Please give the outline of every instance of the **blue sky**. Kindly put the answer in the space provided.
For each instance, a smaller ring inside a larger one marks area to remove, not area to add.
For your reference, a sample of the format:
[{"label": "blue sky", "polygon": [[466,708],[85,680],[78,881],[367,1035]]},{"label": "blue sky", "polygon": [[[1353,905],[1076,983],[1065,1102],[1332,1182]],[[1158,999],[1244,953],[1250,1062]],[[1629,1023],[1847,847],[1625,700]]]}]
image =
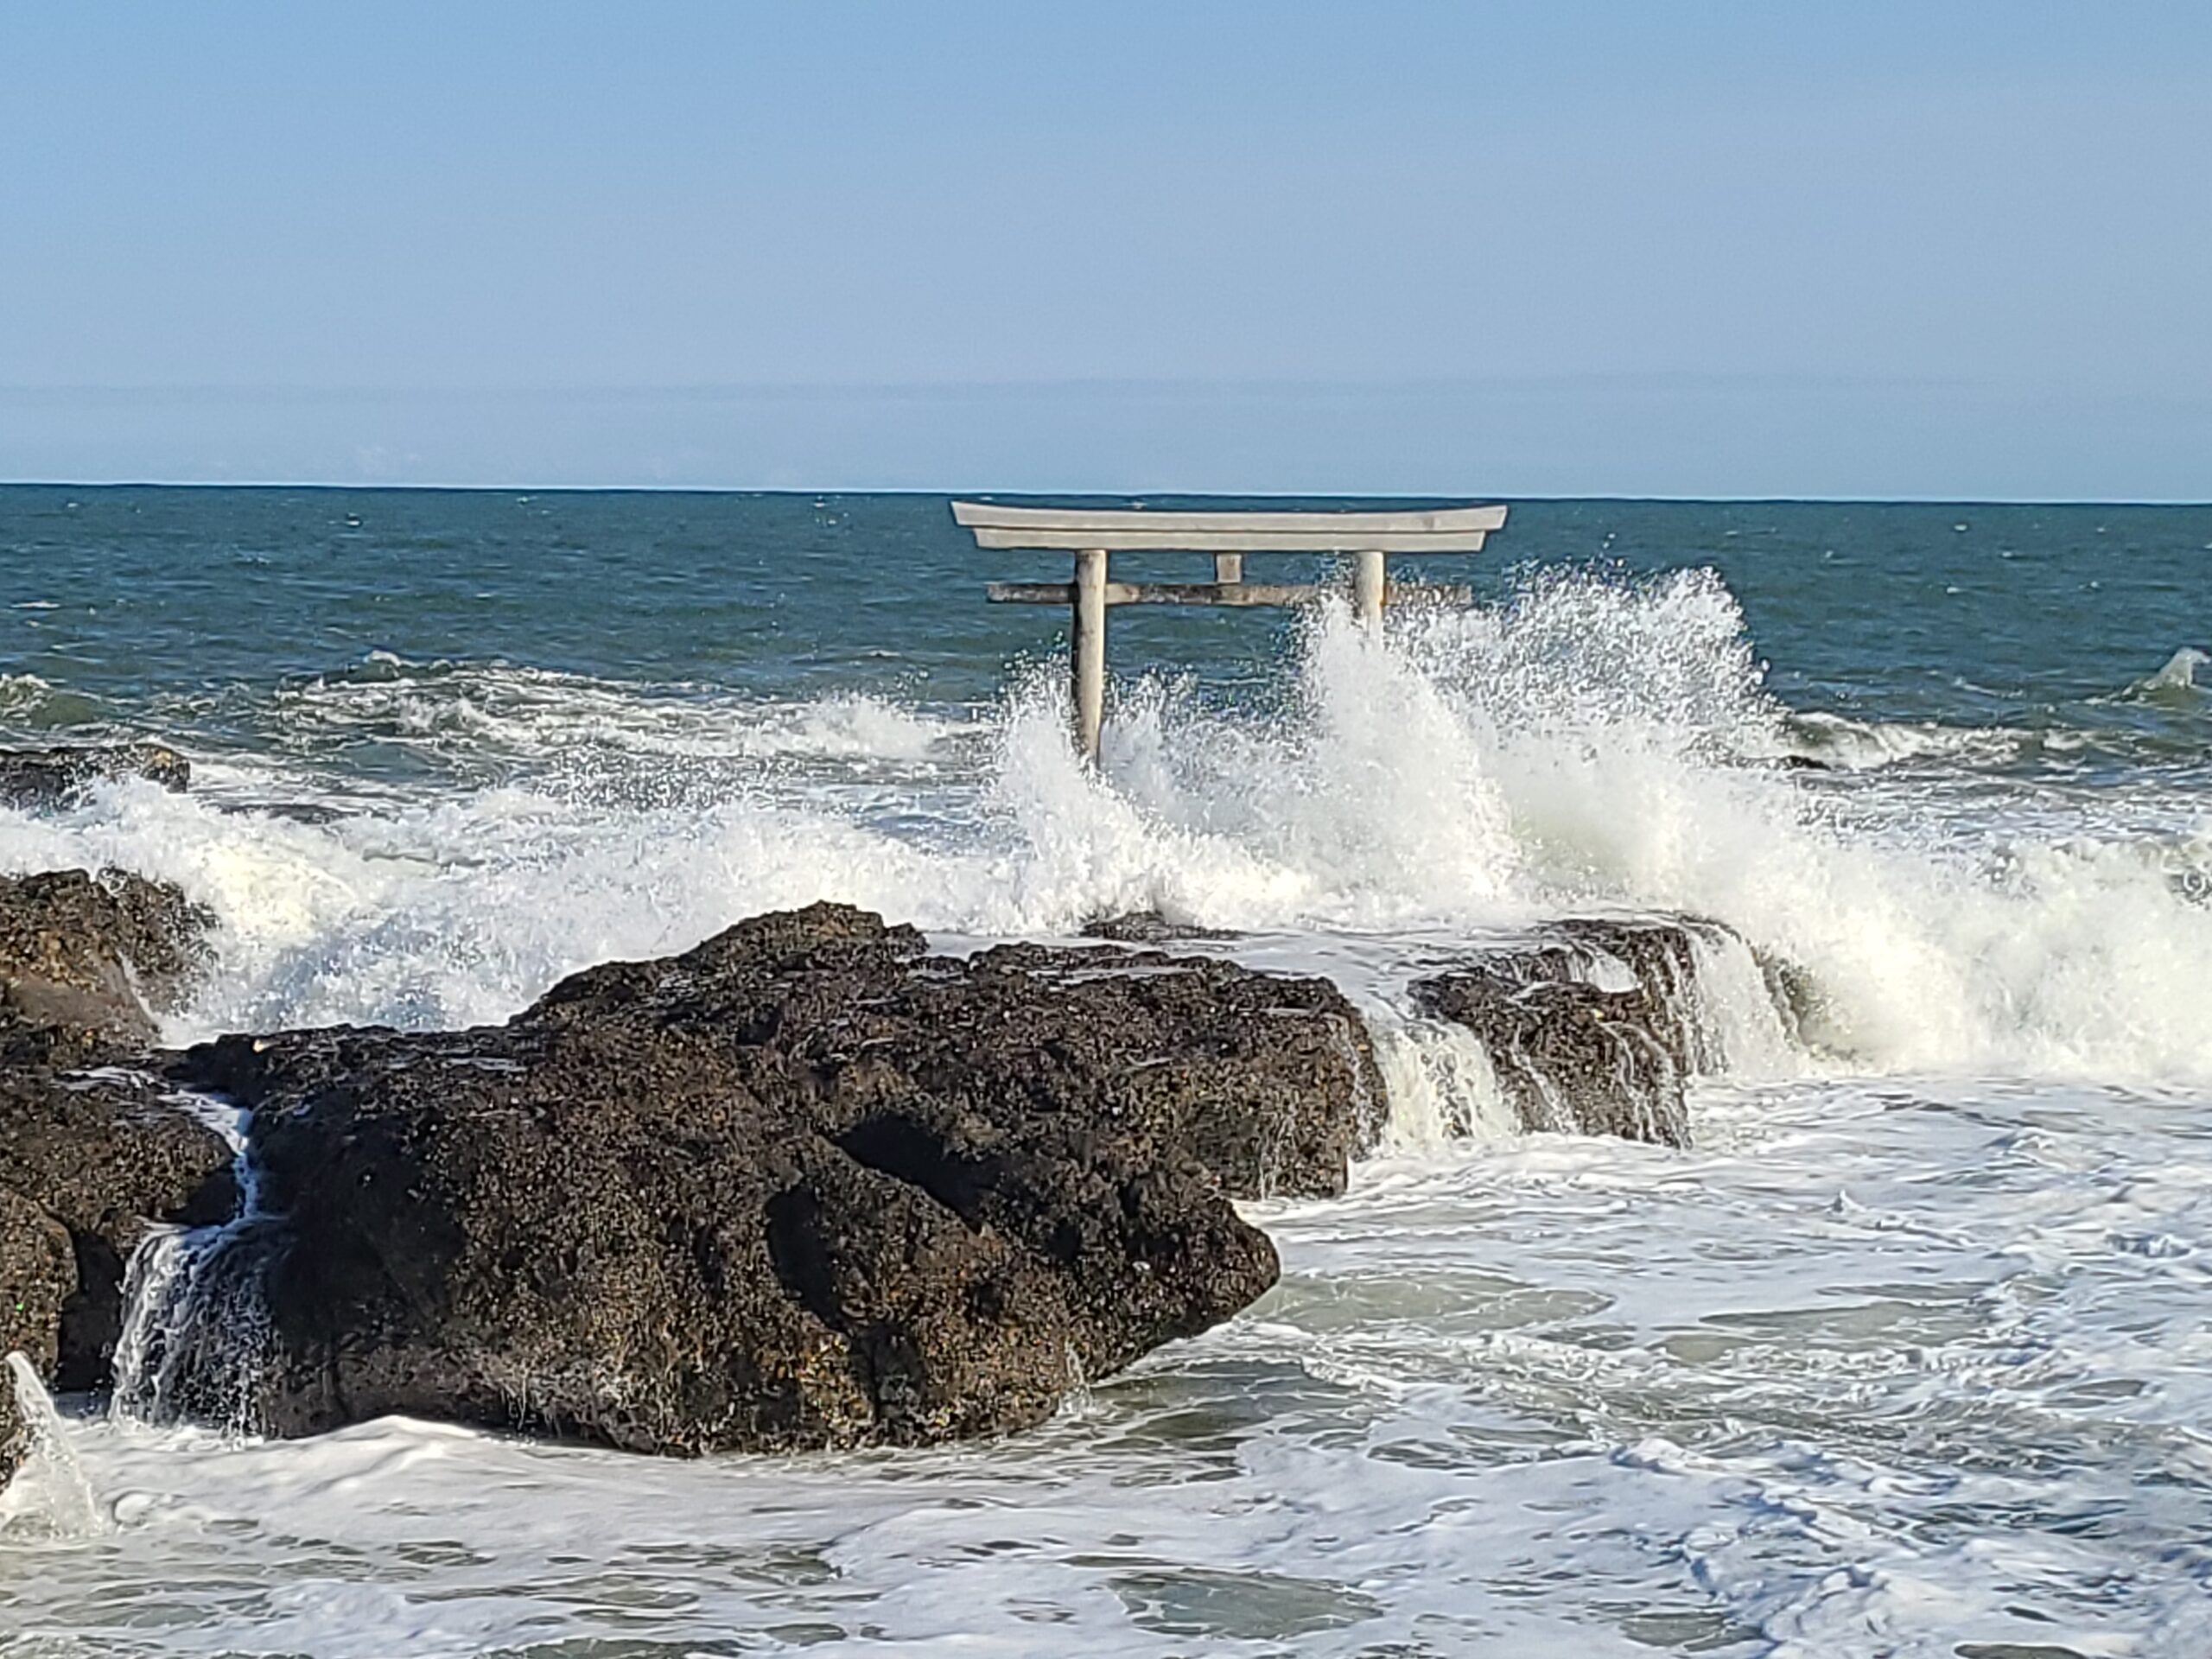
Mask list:
[{"label": "blue sky", "polygon": [[0,2],[0,476],[1073,489],[2212,499],[2212,5],[2142,0],[1541,3],[799,3],[102,5]]}]

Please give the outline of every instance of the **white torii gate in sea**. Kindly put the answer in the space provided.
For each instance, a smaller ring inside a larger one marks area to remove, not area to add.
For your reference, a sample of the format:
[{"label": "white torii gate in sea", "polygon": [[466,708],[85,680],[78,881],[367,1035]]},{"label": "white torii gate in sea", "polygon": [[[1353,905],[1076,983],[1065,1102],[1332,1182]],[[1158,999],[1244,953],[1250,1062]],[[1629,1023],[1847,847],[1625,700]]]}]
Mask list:
[{"label": "white torii gate in sea", "polygon": [[[986,549],[1072,551],[1074,580],[1067,583],[1003,582],[988,585],[990,602],[1065,604],[1071,608],[1071,661],[1075,736],[1081,754],[1096,761],[1103,714],[1106,610],[1123,604],[1176,604],[1235,607],[1294,605],[1314,601],[1323,590],[1315,584],[1249,582],[1242,565],[1247,553],[1294,552],[1352,555],[1354,612],[1370,627],[1378,627],[1387,601],[1413,597],[1465,604],[1471,596],[1465,584],[1390,584],[1384,568],[1389,554],[1473,553],[1505,523],[1507,507],[1491,504],[1398,512],[1313,510],[1205,511],[1039,507],[954,501],[952,515]],[[1214,578],[1211,582],[1131,583],[1109,580],[1108,556],[1116,551],[1205,551],[1213,556]]]}]

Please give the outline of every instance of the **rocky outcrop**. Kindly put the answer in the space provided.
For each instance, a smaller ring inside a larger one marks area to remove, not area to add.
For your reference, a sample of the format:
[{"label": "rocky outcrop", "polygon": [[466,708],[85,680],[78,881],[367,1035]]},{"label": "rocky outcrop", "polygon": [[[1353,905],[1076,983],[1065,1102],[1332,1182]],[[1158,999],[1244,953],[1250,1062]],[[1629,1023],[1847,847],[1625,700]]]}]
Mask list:
[{"label": "rocky outcrop", "polygon": [[22,1348],[41,1375],[67,1389],[105,1382],[120,1325],[124,1264],[151,1224],[200,1224],[226,1217],[234,1200],[233,1154],[220,1136],[175,1102],[175,1086],[156,1074],[152,1013],[185,990],[202,963],[201,931],[208,918],[173,887],[128,875],[69,871],[0,879],[0,1350]]},{"label": "rocky outcrop", "polygon": [[124,873],[73,870],[0,877],[0,1058],[12,1063],[95,1064],[110,1056],[139,1052],[156,1039],[153,1010],[174,1005],[206,963],[205,931],[213,918],[172,886]]},{"label": "rocky outcrop", "polygon": [[1694,930],[1719,925],[1688,919],[1572,918],[1549,924],[1532,940],[1487,952],[1414,984],[1413,995],[1427,1012],[1466,1027],[1482,1040],[1504,1092],[1529,1129],[1600,1134],[1679,1146],[1689,1140],[1684,1083],[1712,1063],[1711,1046],[1697,1001]]},{"label": "rocky outcrop", "polygon": [[189,761],[173,749],[152,742],[121,745],[58,747],[39,749],[0,751],[0,804],[36,809],[65,805],[87,788],[102,781],[137,779],[154,782],[172,791],[181,791],[189,785]]},{"label": "rocky outcrop", "polygon": [[224,1040],[187,1056],[186,1074],[249,1107],[270,1219],[233,1246],[259,1261],[269,1319],[259,1416],[275,1433],[302,1433],[391,1410],[564,1433],[658,1452],[931,1441],[1036,1422],[1073,1386],[1230,1316],[1274,1281],[1274,1251],[1230,1206],[1221,1170],[1276,1167],[1331,1187],[1381,1103],[1360,1027],[1331,987],[1123,950],[1003,947],[966,960],[927,957],[918,934],[845,907],[823,906],[742,923],[677,958],[587,969],[505,1026],[441,1034],[346,1029]]},{"label": "rocky outcrop", "polygon": [[202,1226],[226,1220],[237,1200],[233,1152],[224,1138],[175,1102],[174,1086],[143,1071],[105,1066],[88,1075],[24,1068],[0,1076],[0,1194],[27,1201],[67,1236],[71,1255],[64,1298],[41,1344],[53,1357],[45,1361],[26,1344],[42,1374],[60,1389],[86,1389],[105,1384],[122,1324],[124,1281],[130,1256],[151,1224]]},{"label": "rocky outcrop", "polygon": [[1147,1141],[1199,1165],[1230,1197],[1329,1196],[1344,1190],[1351,1160],[1374,1143],[1387,1110],[1369,1036],[1356,1010],[1329,981],[1262,974],[1230,963],[1113,948],[1005,944],[963,959],[928,956],[920,933],[844,906],[821,905],[745,921],[677,960],[606,964],[572,976],[516,1023],[658,1028],[663,1023],[726,1039],[744,1082],[764,1094],[881,1091],[930,1094],[999,1114],[1014,1103]]}]

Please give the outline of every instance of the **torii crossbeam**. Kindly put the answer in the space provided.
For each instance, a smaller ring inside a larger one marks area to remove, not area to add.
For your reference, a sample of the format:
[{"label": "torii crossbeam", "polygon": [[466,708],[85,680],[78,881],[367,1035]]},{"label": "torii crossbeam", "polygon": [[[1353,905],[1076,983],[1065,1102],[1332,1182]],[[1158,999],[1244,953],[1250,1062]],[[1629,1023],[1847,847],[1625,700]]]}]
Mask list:
[{"label": "torii crossbeam", "polygon": [[[1481,550],[1488,534],[1503,527],[1508,509],[1494,505],[1395,512],[1268,510],[1253,512],[1035,507],[955,501],[952,513],[984,549],[1066,550],[1074,553],[1074,580],[1067,583],[989,583],[986,594],[992,602],[1065,604],[1071,607],[1074,718],[1077,747],[1086,759],[1096,761],[1103,714],[1106,608],[1123,604],[1185,604],[1232,607],[1293,605],[1313,601],[1324,590],[1315,584],[1246,582],[1243,556],[1261,552],[1344,553],[1352,555],[1354,610],[1364,624],[1378,628],[1386,601],[1409,594],[1465,604],[1471,595],[1465,585],[1423,583],[1405,589],[1387,582],[1386,558],[1393,553],[1467,553]],[[1109,580],[1108,556],[1116,550],[1209,552],[1214,556],[1214,581],[1192,583],[1126,583]]]}]

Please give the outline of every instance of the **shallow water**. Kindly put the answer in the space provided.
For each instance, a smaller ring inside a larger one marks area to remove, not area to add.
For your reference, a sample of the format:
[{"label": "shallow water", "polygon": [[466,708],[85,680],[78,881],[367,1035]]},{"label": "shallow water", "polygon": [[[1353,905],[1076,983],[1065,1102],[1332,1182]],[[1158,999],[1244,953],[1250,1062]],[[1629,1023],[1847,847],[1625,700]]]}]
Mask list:
[{"label": "shallow water", "polygon": [[[1516,577],[1475,561],[1485,603],[1467,616],[1400,619],[1383,650],[1332,618],[1116,618],[1119,703],[1100,780],[1067,758],[1048,613],[984,608],[972,588],[1022,558],[963,550],[934,499],[0,490],[7,738],[162,735],[194,757],[193,797],[118,785],[55,817],[0,811],[0,868],[111,861],[180,880],[218,912],[224,972],[172,1034],[353,1019],[428,1025],[502,1017],[577,965],[687,945],[741,914],[832,896],[921,923],[950,948],[1143,905],[1248,934],[1219,948],[1265,965],[1330,972],[1373,1011],[1392,1088],[1393,1139],[1341,1201],[1255,1208],[1284,1255],[1284,1282],[1246,1316],[1101,1383],[1035,1434],[928,1452],[667,1464],[395,1421],[283,1445],[109,1420],[102,1401],[60,1402],[67,1451],[0,1503],[0,1654],[633,1655],[818,1651],[2197,1656],[2212,1650],[2205,1318],[2212,1236],[2207,702],[2193,681],[2211,513],[2193,510],[1525,504],[1495,549],[1598,567]],[[1728,1066],[1695,1096],[1690,1151],[1510,1133],[1479,1051],[1410,1017],[1402,987],[1421,961],[1548,913],[1693,909],[1799,965],[1818,994],[1802,1044],[1786,1044],[1741,963],[1712,965]]]}]

